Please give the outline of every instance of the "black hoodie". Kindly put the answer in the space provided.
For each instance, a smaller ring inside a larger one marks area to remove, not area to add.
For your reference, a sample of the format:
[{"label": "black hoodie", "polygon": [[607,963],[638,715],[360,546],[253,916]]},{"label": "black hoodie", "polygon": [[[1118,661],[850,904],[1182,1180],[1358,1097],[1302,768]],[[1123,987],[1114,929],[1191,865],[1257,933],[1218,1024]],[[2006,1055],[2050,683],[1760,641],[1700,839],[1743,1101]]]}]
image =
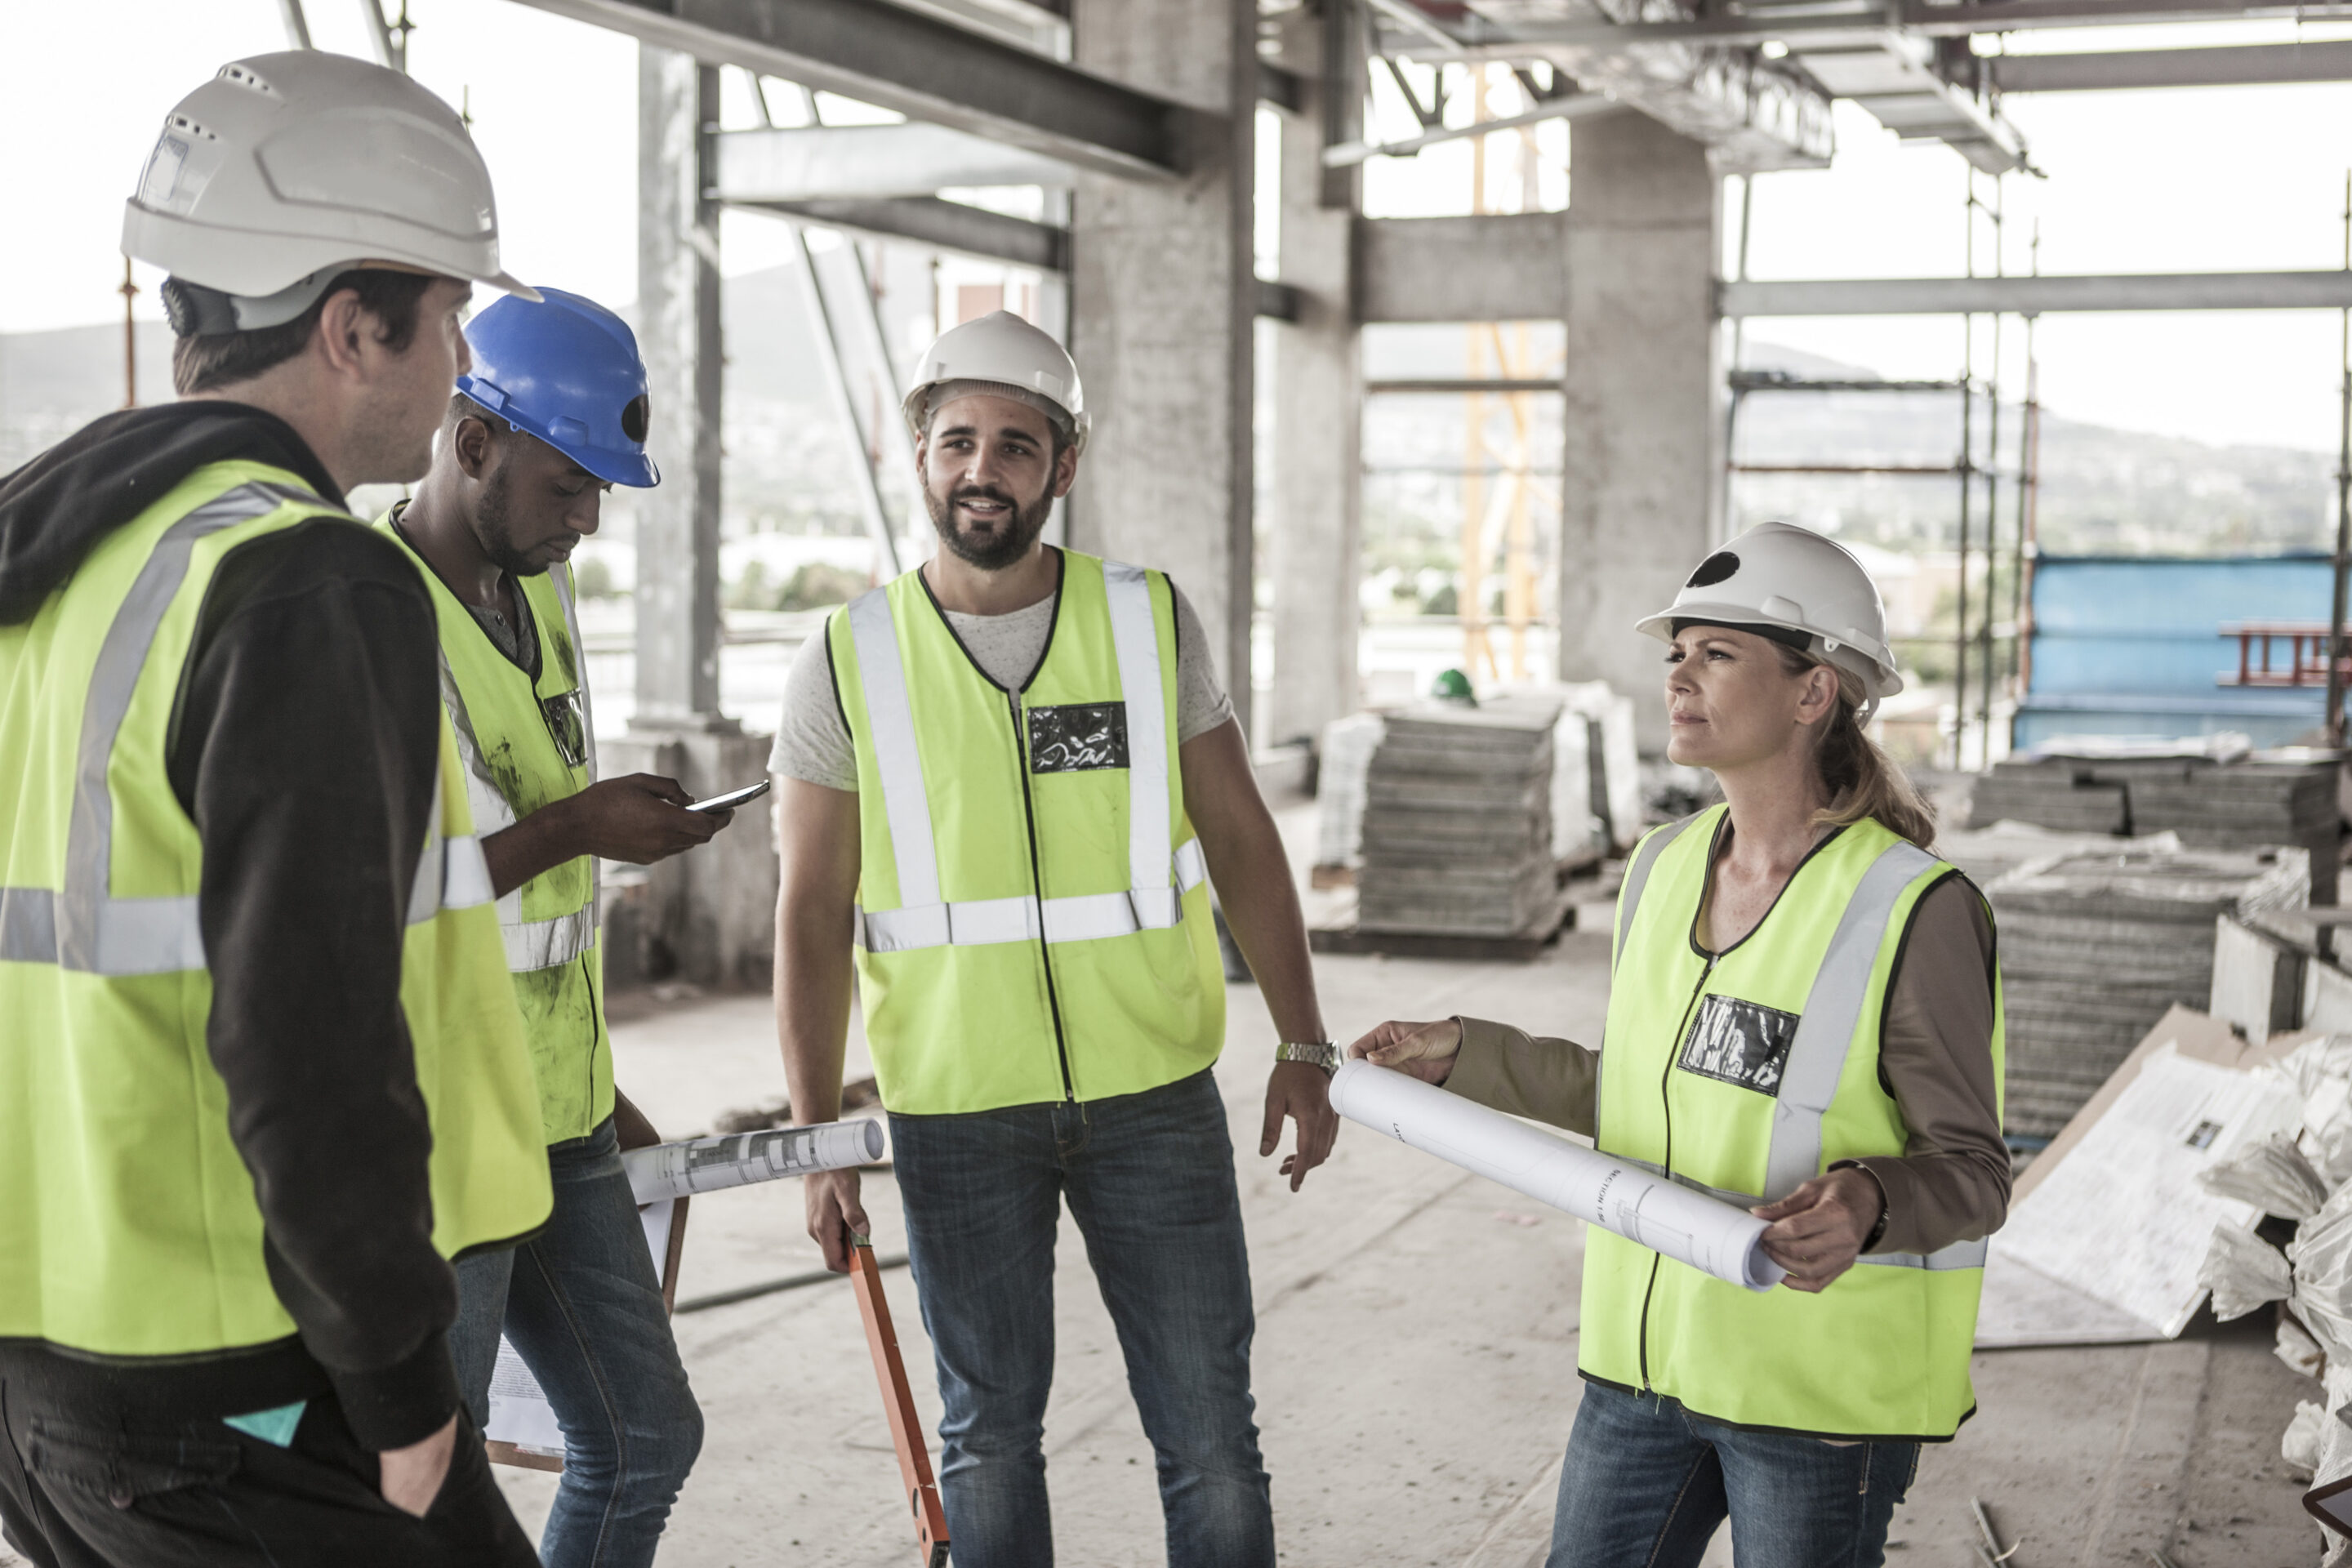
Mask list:
[{"label": "black hoodie", "polygon": [[[435,609],[415,568],[395,543],[350,521],[321,519],[278,531],[230,552],[208,588],[175,704],[167,758],[169,782],[203,844],[199,921],[214,987],[207,1047],[227,1090],[231,1132],[256,1184],[271,1279],[299,1332],[275,1343],[195,1361],[90,1360],[26,1342],[0,1342],[0,1377],[47,1385],[87,1406],[226,1416],[334,1393],[361,1441],[381,1450],[428,1436],[458,1405],[445,1336],[457,1305],[453,1273],[432,1249],[427,1124],[398,994],[405,902],[427,826],[440,726]],[[268,413],[227,402],[195,401],[107,416],[0,482],[0,625],[29,620],[104,539],[203,464],[238,458],[284,468],[337,510],[341,492],[293,428]],[[0,791],[16,787],[0,758]]]}]

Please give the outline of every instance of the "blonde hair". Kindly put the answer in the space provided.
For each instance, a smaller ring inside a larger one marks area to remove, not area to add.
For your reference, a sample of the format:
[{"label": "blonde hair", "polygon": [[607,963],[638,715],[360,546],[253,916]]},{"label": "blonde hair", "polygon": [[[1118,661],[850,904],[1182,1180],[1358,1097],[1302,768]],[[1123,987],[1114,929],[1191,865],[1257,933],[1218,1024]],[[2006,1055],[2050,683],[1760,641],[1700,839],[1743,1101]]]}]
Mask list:
[{"label": "blonde hair", "polygon": [[1862,729],[1858,712],[1866,696],[1857,678],[1836,665],[1785,645],[1775,645],[1785,670],[1793,677],[1815,668],[1829,668],[1838,679],[1836,707],[1825,721],[1815,752],[1815,762],[1831,803],[1814,817],[1819,826],[1843,826],[1868,817],[1924,850],[1931,847],[1937,832],[1935,814],[1904,773]]}]

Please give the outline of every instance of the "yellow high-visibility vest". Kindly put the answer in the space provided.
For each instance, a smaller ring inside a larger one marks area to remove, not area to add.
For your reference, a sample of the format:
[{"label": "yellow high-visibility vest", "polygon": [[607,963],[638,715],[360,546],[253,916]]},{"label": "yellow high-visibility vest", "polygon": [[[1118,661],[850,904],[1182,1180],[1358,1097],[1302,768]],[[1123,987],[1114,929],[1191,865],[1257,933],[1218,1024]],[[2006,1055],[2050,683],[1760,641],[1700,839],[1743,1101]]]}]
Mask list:
[{"label": "yellow high-visibility vest", "polygon": [[[296,1331],[269,1281],[253,1182],[230,1137],[226,1090],[206,1046],[213,988],[198,922],[202,841],[170,785],[165,763],[173,710],[207,586],[226,553],[257,536],[336,512],[282,468],[234,460],[202,466],[100,545],[30,621],[0,632],[0,1339],[32,1339],[102,1358],[197,1354],[265,1344]],[[400,995],[435,1140],[430,1164],[436,1247],[446,1257],[523,1238],[544,1224],[551,1201],[532,1072],[451,733],[443,724],[433,821],[407,900]]]},{"label": "yellow high-visibility vest", "polygon": [[[1727,808],[1718,806],[1647,835],[1630,861],[1617,910],[1616,945],[1597,1110],[1597,1148],[1747,1207],[1780,1199],[1839,1160],[1905,1154],[1908,1130],[1879,1076],[1880,1034],[1887,996],[1920,898],[1958,871],[1870,819],[1838,829],[1802,862],[1760,924],[1729,949],[1711,957],[1700,952],[1694,930]],[[1674,1396],[1695,1413],[1724,1423],[1834,1437],[1948,1438],[1975,1407],[1969,1371],[1987,1243],[1961,1242],[1927,1256],[1870,1254],[1817,1295],[1780,1288],[1755,1294],[1595,1227],[1586,1238],[1580,1370],[1596,1380]],[[1992,1050],[1998,1082],[2004,1045],[1998,966]]]},{"label": "yellow high-visibility vest", "polygon": [[1001,688],[971,659],[916,570],[837,610],[826,626],[832,671],[857,757],[862,855],[855,945],[866,1031],[884,1102],[899,1114],[961,1113],[1060,1100],[1090,1100],[1156,1089],[1212,1066],[1223,1047],[1223,976],[1199,843],[1185,812],[1178,749],[1174,600],[1164,575],[1066,551],[1056,616],[1040,667],[1019,690]]},{"label": "yellow high-visibility vest", "polygon": [[[543,574],[516,579],[515,589],[528,605],[541,658],[536,680],[501,652],[425,561],[415,558],[436,603],[442,664],[442,697],[467,778],[473,817],[485,837],[596,782],[594,741],[569,565],[561,563]],[[538,1077],[546,1142],[552,1143],[586,1136],[614,1112],[613,1058],[603,1005],[597,858],[583,855],[543,871],[501,897],[496,906]],[[408,548],[394,527],[397,508],[377,521],[389,535]]]}]

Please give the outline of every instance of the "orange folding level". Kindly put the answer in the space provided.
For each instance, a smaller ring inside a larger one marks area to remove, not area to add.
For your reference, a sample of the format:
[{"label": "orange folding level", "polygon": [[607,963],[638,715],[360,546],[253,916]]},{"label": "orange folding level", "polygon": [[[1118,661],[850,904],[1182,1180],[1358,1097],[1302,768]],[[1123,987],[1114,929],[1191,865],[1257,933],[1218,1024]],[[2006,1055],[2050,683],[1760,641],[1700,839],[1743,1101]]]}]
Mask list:
[{"label": "orange folding level", "polygon": [[853,1237],[851,1276],[880,1386],[925,1568],[946,1568],[949,1559],[949,1531],[870,1243],[866,1237]]}]

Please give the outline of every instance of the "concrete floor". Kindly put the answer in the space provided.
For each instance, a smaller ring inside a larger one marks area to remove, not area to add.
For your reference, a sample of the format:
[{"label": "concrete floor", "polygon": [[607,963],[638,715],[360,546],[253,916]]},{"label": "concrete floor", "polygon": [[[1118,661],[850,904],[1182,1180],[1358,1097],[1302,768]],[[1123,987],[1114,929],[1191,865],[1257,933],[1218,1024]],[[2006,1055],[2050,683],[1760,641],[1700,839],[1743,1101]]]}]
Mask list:
[{"label": "concrete floor", "polygon": [[[1235,987],[1222,1083],[1232,1115],[1259,1316],[1255,1380],[1284,1562],[1303,1568],[1533,1568],[1543,1557],[1560,1452],[1574,1414],[1581,1226],[1391,1142],[1344,1128],[1334,1159],[1293,1196],[1255,1150],[1271,1027],[1254,989]],[[1951,1445],[1930,1448],[1893,1530],[1893,1568],[1976,1568],[1969,1500],[1984,1500],[2017,1568],[2150,1568],[2153,1548],[2181,1568],[2308,1568],[2321,1550],[2277,1445],[2296,1400],[2320,1394],[2271,1355],[2266,1317],[2165,1344],[1986,1352],[1976,1359],[1979,1414]],[[661,1560],[678,1568],[906,1568],[914,1544],[857,1313],[846,1283],[828,1283],[677,1319],[677,1336],[708,1419],[708,1447],[675,1511]],[[1150,1459],[1078,1237],[1066,1225],[1056,1314],[1061,1359],[1045,1434],[1060,1561],[1084,1568],[1125,1568],[1164,1561]],[[1605,1011],[1606,939],[1572,932],[1531,965],[1318,958],[1328,1024],[1344,1041],[1381,1019],[1476,1013],[1590,1040]],[[630,999],[614,1028],[619,1080],[668,1137],[703,1131],[716,1113],[783,1092],[767,997]],[[818,1268],[795,1183],[711,1194],[694,1205],[681,1281],[682,1299]],[[913,1287],[903,1269],[885,1277],[927,1427],[940,1415]],[[508,1495],[534,1532],[552,1499],[553,1477],[502,1469]],[[891,1179],[882,1172],[865,1187],[881,1249],[904,1247]],[[1312,819],[1294,810],[1283,821],[1301,866]],[[1731,1568],[1727,1532],[1719,1532],[1708,1565]]]},{"label": "concrete floor", "polygon": [[[1559,1453],[1574,1414],[1580,1226],[1391,1142],[1345,1129],[1334,1159],[1294,1197],[1254,1151],[1270,1027],[1254,990],[1234,989],[1228,1056],[1219,1068],[1239,1155],[1259,1318],[1255,1383],[1285,1562],[1303,1568],[1379,1563],[1527,1568],[1542,1561]],[[2207,1328],[2177,1344],[1989,1352],[1977,1358],[1980,1413],[1953,1445],[1930,1449],[1895,1528],[1891,1563],[1974,1568],[1969,1499],[1983,1499],[2018,1568],[2149,1564],[2152,1547],[2183,1568],[2286,1568],[2317,1562],[2320,1543],[2276,1447],[2295,1400],[2317,1392],[2271,1357],[2267,1326]],[[709,1418],[709,1445],[675,1513],[662,1560],[699,1568],[774,1562],[858,1568],[908,1563],[913,1549],[879,1403],[849,1290],[828,1284],[678,1319],[678,1338]],[[1062,1355],[1046,1436],[1060,1561],[1102,1568],[1163,1562],[1151,1461],[1076,1232],[1066,1230],[1056,1320]],[[1604,1009],[1605,944],[1600,935],[1572,934],[1529,966],[1326,957],[1318,962],[1329,1023],[1345,1039],[1383,1017],[1484,1013],[1590,1039]],[[620,1080],[671,1137],[700,1129],[716,1111],[782,1090],[765,998],[732,997],[668,1005],[615,1029]],[[680,1288],[686,1297],[815,1267],[793,1186],[715,1194],[696,1205]],[[888,1284],[926,1424],[939,1415],[911,1282],[902,1270]],[[552,1493],[552,1478],[507,1471],[509,1495],[534,1528]],[[881,1248],[902,1243],[889,1177],[866,1183]],[[1708,1562],[1731,1563],[1727,1532]]]}]

